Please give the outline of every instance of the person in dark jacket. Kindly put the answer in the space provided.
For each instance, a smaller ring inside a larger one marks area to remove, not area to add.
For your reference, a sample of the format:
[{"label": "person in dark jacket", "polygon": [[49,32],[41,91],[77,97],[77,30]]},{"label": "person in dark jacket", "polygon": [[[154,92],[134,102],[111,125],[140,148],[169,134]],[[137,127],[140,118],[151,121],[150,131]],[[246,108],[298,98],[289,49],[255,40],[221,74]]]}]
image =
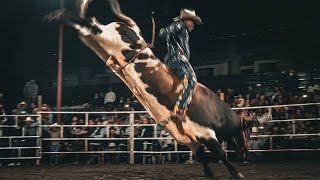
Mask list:
[{"label": "person in dark jacket", "polygon": [[174,22],[168,26],[164,28],[160,29],[159,36],[166,39],[167,47],[167,53],[165,57],[165,62],[170,69],[180,78],[183,85],[183,90],[179,96],[174,108],[174,114],[179,113],[184,115],[191,101],[192,94],[194,86],[197,82],[197,79],[193,69],[189,61],[190,59],[189,37],[189,33],[194,29],[195,24],[199,25],[203,22],[200,17],[196,15],[195,10],[191,9],[184,9],[186,8],[180,10],[180,16],[174,18]]}]

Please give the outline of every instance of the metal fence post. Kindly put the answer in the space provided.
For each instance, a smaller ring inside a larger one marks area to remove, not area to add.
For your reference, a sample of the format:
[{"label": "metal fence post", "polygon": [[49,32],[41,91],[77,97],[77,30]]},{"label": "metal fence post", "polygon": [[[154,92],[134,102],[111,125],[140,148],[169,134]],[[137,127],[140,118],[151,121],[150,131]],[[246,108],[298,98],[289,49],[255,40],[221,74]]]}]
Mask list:
[{"label": "metal fence post", "polygon": [[42,114],[40,113],[37,114],[39,115],[38,119],[39,117],[38,121],[39,125],[38,126],[38,130],[37,134],[39,137],[37,143],[38,141],[37,146],[40,147],[38,150],[39,153],[38,154],[39,159],[37,161],[37,165],[40,165],[40,160],[42,157],[42,125],[41,127],[42,123]]},{"label": "metal fence post", "polygon": [[88,125],[89,119],[89,113],[87,111],[85,114],[85,125]]},{"label": "metal fence post", "polygon": [[130,132],[130,164],[134,164],[134,114],[132,111],[129,115]]}]

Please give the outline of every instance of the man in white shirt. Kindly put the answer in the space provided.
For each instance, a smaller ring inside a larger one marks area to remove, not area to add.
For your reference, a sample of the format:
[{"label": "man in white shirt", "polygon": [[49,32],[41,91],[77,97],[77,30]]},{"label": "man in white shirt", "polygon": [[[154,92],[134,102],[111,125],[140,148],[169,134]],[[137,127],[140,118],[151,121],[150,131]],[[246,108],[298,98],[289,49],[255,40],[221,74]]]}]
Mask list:
[{"label": "man in white shirt", "polygon": [[116,94],[113,92],[111,87],[109,87],[108,91],[105,95],[104,101],[105,109],[107,110],[111,110],[109,111],[113,110],[113,105],[116,99]]}]

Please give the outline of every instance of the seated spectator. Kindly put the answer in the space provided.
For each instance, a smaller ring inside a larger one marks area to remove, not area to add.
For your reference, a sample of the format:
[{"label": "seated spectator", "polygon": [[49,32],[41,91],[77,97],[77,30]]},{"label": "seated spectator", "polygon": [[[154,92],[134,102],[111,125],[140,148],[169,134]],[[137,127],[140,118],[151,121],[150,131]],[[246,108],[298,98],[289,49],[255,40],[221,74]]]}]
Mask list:
[{"label": "seated spectator", "polygon": [[251,106],[258,106],[258,103],[260,99],[260,94],[256,94],[255,98],[251,99],[251,103],[250,101]]},{"label": "seated spectator", "polygon": [[[95,125],[96,124],[95,121],[96,120],[90,119],[88,121],[89,128],[88,126],[87,129],[88,135],[90,135],[94,132],[96,128],[94,127],[89,126],[91,125]],[[97,119],[99,119],[98,117]]]},{"label": "seated spectator", "polygon": [[237,98],[236,99],[236,106],[239,107],[243,107],[245,102],[244,98],[243,98],[242,94],[239,94]]},{"label": "seated spectator", "polygon": [[244,103],[244,107],[248,107],[252,105],[250,105],[251,97],[250,99],[250,94],[246,94],[245,102]]},{"label": "seated spectator", "polygon": [[[105,128],[103,127],[95,127],[95,130],[88,136],[90,137],[97,138],[101,138],[105,137]],[[103,125],[103,121],[100,119],[99,118],[97,122],[96,120],[96,125]]]}]

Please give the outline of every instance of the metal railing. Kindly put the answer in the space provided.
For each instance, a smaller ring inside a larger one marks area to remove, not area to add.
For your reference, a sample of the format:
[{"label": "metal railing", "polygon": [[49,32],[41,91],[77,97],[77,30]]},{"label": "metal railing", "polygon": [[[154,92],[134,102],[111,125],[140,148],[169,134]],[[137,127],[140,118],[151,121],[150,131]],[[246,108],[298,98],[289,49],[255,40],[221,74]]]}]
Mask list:
[{"label": "metal railing", "polygon": [[[13,147],[10,143],[8,147],[1,147],[0,149],[8,149],[12,150],[17,149],[21,150],[26,149],[37,149],[37,157],[15,157],[21,159],[33,158],[38,159],[37,164],[43,154],[116,154],[127,154],[129,158],[129,164],[135,164],[135,155],[138,154],[182,154],[180,153],[190,154],[192,159],[192,152],[188,150],[179,150],[178,143],[174,140],[173,150],[160,151],[151,149],[147,150],[140,150],[135,148],[135,144],[139,141],[149,141],[153,142],[161,140],[173,140],[173,138],[159,137],[158,132],[157,124],[135,124],[135,114],[146,114],[148,111],[133,111],[111,112],[48,112],[44,111],[35,116],[40,118],[37,132],[37,136],[33,137],[29,136],[22,136],[0,137],[9,139],[9,142],[16,138],[37,138],[37,146],[33,147]],[[307,119],[289,119],[281,120],[273,119],[267,123],[288,122],[292,122],[292,133],[288,134],[260,134],[250,136],[253,138],[269,138],[270,145],[269,149],[255,149],[249,150],[255,152],[264,152],[268,151],[270,152],[285,151],[319,151],[319,148],[292,148],[274,149],[272,145],[274,138],[283,138],[287,137],[291,138],[300,137],[316,137],[320,136],[320,133],[309,133],[305,134],[297,133],[295,127],[297,121],[320,121],[319,113],[318,117]],[[65,137],[65,128],[78,128],[80,127],[101,127],[106,129],[106,134],[109,134],[109,129],[112,127],[125,127],[129,128],[129,134],[125,137],[110,138],[110,137],[103,138],[83,137]],[[55,114],[84,115],[84,125],[42,125],[42,117],[48,114]],[[61,151],[55,152],[45,151],[42,147],[42,143],[47,141],[59,141],[63,142],[82,141],[84,146],[80,151]],[[125,114],[128,118],[128,124],[123,124],[89,125],[90,115],[98,115],[104,115]],[[94,150],[90,149],[90,143],[94,141],[95,142],[118,141],[126,142],[126,148],[119,150],[112,150],[104,149]],[[318,106],[318,110],[320,113],[320,103],[309,103],[305,104],[294,104],[288,105],[266,106],[253,107],[233,108],[234,110],[247,109],[259,109],[300,106]],[[141,126],[149,126],[153,127],[153,137],[148,138],[136,137],[135,134],[135,128]],[[52,127],[56,127],[60,128],[60,138],[43,137],[42,133],[45,128],[50,128]],[[18,127],[18,120],[16,120],[16,124],[12,126],[5,125],[1,125],[0,128],[14,128]],[[6,158],[0,158],[1,159],[5,159],[16,158],[14,157],[10,157]],[[17,119],[18,119],[18,115],[11,115]],[[232,150],[228,150],[224,148],[227,152],[233,152]],[[33,116],[31,115],[23,115],[26,116]]]},{"label": "metal railing", "polygon": [[[26,135],[26,127],[22,126],[21,128],[19,125],[21,118],[32,117],[34,117],[39,120],[40,116],[41,115],[0,115],[0,118],[4,119],[5,118],[9,118],[9,124],[13,124],[11,125],[5,125],[1,124],[0,127],[2,131],[6,128],[14,129],[14,131],[20,130],[19,131],[20,135],[12,135],[8,136],[7,134],[3,134],[6,136],[0,136],[1,144],[0,151],[6,150],[10,150],[9,154],[16,154],[16,156],[8,157],[0,157],[0,160],[28,160],[32,159],[36,160],[36,164],[38,165],[40,164],[41,154],[41,138],[39,134],[40,130],[40,127],[35,127],[36,129],[36,134],[34,135]],[[22,156],[25,154],[22,152],[26,150],[34,150],[35,152],[34,151],[35,156]],[[30,141],[31,140],[32,140],[36,143],[30,143],[35,145],[27,146],[31,144],[25,143]],[[15,151],[17,152],[12,152]]]}]

